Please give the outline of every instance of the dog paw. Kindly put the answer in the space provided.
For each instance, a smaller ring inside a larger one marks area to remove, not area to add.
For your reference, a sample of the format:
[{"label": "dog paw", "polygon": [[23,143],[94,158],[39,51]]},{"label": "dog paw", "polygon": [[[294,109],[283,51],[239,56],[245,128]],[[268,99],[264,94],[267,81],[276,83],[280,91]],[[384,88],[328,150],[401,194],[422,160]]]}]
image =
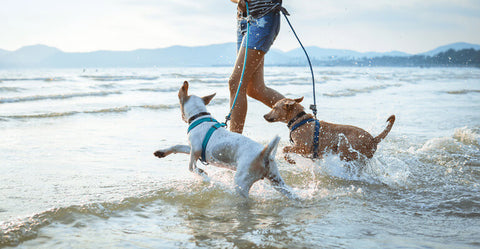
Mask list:
[{"label": "dog paw", "polygon": [[203,170],[199,168],[196,168],[194,172],[199,175],[202,176],[208,176],[208,174]]},{"label": "dog paw", "polygon": [[289,159],[286,160],[288,163],[296,165],[294,164],[296,164],[296,160],[295,162],[294,160],[289,158]]},{"label": "dog paw", "polygon": [[283,153],[289,153],[292,147],[290,146],[285,146],[283,149]]},{"label": "dog paw", "polygon": [[288,163],[292,164],[296,164],[296,161],[292,159],[287,155],[285,155],[284,158]]},{"label": "dog paw", "polygon": [[159,158],[164,158],[166,155],[166,153],[160,150],[159,150],[155,152],[154,151],[154,156],[158,157]]}]

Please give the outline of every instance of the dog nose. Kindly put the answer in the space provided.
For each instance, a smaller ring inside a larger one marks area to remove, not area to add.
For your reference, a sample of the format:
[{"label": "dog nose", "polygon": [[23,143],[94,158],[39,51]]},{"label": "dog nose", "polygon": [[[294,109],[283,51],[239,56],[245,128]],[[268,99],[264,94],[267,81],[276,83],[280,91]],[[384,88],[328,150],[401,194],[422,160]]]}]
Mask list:
[{"label": "dog nose", "polygon": [[269,114],[265,114],[264,117],[265,120],[269,122],[270,122],[274,121],[267,115]]}]

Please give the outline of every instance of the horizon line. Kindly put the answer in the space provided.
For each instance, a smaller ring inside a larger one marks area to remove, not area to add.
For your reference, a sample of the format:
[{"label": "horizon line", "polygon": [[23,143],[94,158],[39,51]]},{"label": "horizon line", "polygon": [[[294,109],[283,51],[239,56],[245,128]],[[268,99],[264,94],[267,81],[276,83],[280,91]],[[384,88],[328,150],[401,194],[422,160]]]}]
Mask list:
[{"label": "horizon line", "polygon": [[[166,49],[176,47],[193,48],[206,47],[220,45],[235,44],[235,42],[226,42],[222,43],[218,43],[203,45],[194,45],[196,46],[178,44],[165,47],[149,48],[139,48],[127,50],[112,50],[102,49],[87,51],[65,51],[57,47],[40,43],[29,45],[25,45],[15,50],[0,49],[7,52],[14,52],[22,49],[28,47],[42,46],[59,50],[60,52],[67,53],[81,53],[106,52],[131,52],[141,50],[151,50]],[[480,46],[480,44],[471,43],[462,41],[459,41],[438,46],[426,51],[417,53],[411,53],[398,50],[383,51],[359,51],[351,49],[341,48],[327,48],[316,46],[318,45],[304,46],[307,48],[316,47],[316,48],[332,50],[340,50],[357,52],[362,53],[382,53],[399,52],[411,55],[415,55],[429,52],[436,49],[446,46],[457,44],[466,44],[471,45]],[[279,50],[284,53],[293,51],[301,48],[300,46],[286,51],[273,46],[272,49]]]}]

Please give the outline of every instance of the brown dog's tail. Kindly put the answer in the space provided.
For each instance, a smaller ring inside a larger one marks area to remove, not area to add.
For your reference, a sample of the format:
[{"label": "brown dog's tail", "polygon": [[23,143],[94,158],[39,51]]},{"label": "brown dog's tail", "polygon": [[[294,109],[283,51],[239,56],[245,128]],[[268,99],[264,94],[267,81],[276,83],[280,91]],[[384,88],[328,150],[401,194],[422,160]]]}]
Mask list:
[{"label": "brown dog's tail", "polygon": [[374,139],[375,142],[378,143],[387,136],[393,126],[393,125],[395,121],[395,115],[391,115],[387,120],[389,123],[383,132],[382,132],[377,136]]}]

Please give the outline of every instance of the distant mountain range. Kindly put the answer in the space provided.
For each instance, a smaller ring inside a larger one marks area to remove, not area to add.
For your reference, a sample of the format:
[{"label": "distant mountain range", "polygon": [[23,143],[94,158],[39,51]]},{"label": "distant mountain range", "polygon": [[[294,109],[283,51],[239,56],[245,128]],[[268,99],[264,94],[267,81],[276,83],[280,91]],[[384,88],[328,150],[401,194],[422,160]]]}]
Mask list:
[{"label": "distant mountain range", "polygon": [[[225,43],[212,45],[191,47],[177,46],[155,49],[141,49],[130,51],[99,51],[80,53],[64,52],[56,48],[43,45],[36,45],[23,47],[15,51],[8,51],[0,49],[0,68],[88,68],[111,67],[184,67],[207,66],[232,66],[235,61],[236,43]],[[327,49],[312,46],[306,48],[312,61],[317,63],[337,61],[354,60],[383,57],[407,57],[415,55],[397,51],[381,53],[377,52],[359,52],[351,50]],[[283,65],[288,66],[305,65],[306,61],[301,47],[287,52],[276,49],[272,49],[267,55],[265,61],[265,65]],[[417,55],[432,56],[452,49],[457,51],[464,49],[480,50],[480,45],[465,43],[461,42],[445,45]]]}]

